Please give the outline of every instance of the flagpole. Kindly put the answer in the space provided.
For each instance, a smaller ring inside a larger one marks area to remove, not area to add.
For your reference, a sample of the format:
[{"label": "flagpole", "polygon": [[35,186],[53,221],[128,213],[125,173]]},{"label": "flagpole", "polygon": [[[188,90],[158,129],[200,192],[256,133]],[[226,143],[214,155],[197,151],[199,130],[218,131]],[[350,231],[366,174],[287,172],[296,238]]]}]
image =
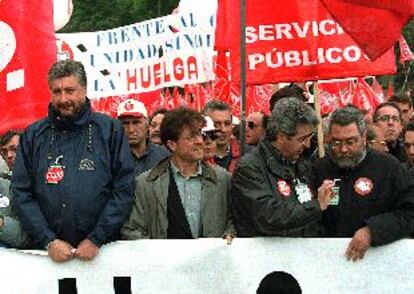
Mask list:
[{"label": "flagpole", "polygon": [[314,81],[314,99],[315,111],[318,118],[320,122],[318,125],[317,130],[318,148],[318,152],[319,158],[323,158],[325,156],[325,152],[324,145],[322,121],[320,103],[319,94],[319,90],[318,81]]},{"label": "flagpole", "polygon": [[245,129],[246,121],[245,123],[246,100],[246,34],[245,30],[246,24],[246,0],[240,0],[240,26],[241,30],[240,39],[240,91],[241,97],[240,104],[241,102],[240,109],[240,132],[239,136],[240,152],[243,156],[245,149],[244,151],[245,139]]}]

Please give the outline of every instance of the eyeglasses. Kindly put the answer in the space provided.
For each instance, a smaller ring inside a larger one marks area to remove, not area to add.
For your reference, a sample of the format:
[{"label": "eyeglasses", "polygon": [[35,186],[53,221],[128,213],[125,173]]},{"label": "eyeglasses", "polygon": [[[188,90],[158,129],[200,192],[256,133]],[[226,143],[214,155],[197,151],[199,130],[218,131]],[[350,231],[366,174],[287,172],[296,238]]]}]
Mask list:
[{"label": "eyeglasses", "polygon": [[405,141],[404,146],[406,149],[409,149],[414,146],[414,143],[410,143],[406,142]]},{"label": "eyeglasses", "polygon": [[339,148],[344,145],[345,146],[349,148],[353,148],[354,147],[358,144],[359,140],[359,137],[352,137],[343,140],[337,139],[332,139],[330,143],[331,147],[335,149]]},{"label": "eyeglasses", "polygon": [[247,122],[247,125],[249,129],[254,129],[259,126],[252,121],[248,121],[250,122]]},{"label": "eyeglasses", "polygon": [[377,120],[379,121],[386,122],[390,122],[388,121],[393,120],[395,122],[399,123],[401,122],[401,118],[399,116],[393,115],[394,116],[388,115],[381,115],[383,116],[378,116]]},{"label": "eyeglasses", "polygon": [[208,139],[214,141],[218,138],[218,134],[214,131],[209,131],[205,132],[202,132],[202,134],[203,140],[207,140]]},{"label": "eyeglasses", "polygon": [[203,139],[203,132],[200,130],[197,130],[190,132],[190,134],[184,137],[181,138],[192,142],[194,142],[197,138],[202,137]]},{"label": "eyeglasses", "polygon": [[369,142],[372,144],[377,143],[384,147],[387,146],[387,142],[385,141],[370,140]]}]

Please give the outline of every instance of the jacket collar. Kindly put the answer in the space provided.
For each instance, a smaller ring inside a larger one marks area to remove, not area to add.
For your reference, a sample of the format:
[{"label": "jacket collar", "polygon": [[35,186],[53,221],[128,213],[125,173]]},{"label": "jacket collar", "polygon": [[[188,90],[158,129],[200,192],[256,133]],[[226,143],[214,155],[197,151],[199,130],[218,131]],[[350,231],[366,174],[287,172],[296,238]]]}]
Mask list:
[{"label": "jacket collar", "polygon": [[[167,157],[167,158],[163,160],[159,163],[150,171],[148,176],[147,181],[153,181],[155,180],[159,177],[167,172],[171,164],[170,161],[171,157]],[[201,162],[202,173],[202,177],[215,183],[217,182],[217,176],[214,170],[214,169],[207,165],[203,162]]]},{"label": "jacket collar", "polygon": [[269,170],[274,174],[286,179],[293,179],[297,177],[295,170],[298,167],[302,165],[302,160],[295,161],[295,162],[284,159],[280,153],[269,141],[265,140],[261,140],[258,145],[259,150],[263,154],[266,161],[266,165]]},{"label": "jacket collar", "polygon": [[50,103],[48,110],[48,118],[51,123],[58,129],[63,130],[73,130],[81,128],[91,122],[91,117],[92,113],[90,101],[87,97],[85,102],[80,112],[76,117],[70,118],[64,118],[60,117],[58,113],[54,107]]}]

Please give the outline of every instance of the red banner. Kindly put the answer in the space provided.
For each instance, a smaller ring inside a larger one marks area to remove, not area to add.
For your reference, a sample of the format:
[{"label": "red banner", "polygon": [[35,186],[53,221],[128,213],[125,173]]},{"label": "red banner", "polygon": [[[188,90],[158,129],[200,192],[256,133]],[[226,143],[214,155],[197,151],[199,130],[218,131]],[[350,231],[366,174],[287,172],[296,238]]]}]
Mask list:
[{"label": "red banner", "polygon": [[0,134],[10,129],[20,129],[46,115],[49,96],[47,81],[47,71],[56,59],[56,41],[54,35],[52,0],[34,1],[22,0],[18,1],[12,0],[1,0],[0,5],[0,119]]},{"label": "red banner", "polygon": [[[247,0],[246,7],[247,79],[247,84],[257,84],[283,82],[297,82],[345,77],[352,77],[395,73],[395,57],[391,50],[373,63],[366,57],[361,49],[331,16],[323,5],[320,0],[275,0],[269,1]],[[231,54],[232,76],[233,81],[240,81],[239,48],[240,25],[239,20],[239,0],[225,0],[219,2],[219,7],[216,36],[216,48],[227,48]]]}]

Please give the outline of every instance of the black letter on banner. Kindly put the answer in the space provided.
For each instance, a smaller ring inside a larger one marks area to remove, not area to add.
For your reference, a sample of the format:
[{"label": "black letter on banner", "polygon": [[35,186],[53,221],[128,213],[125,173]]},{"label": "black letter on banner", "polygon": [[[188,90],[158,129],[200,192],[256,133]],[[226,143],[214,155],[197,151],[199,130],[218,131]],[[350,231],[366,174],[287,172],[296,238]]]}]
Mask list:
[{"label": "black letter on banner", "polygon": [[131,277],[114,277],[114,286],[115,294],[132,294],[131,285]]},{"label": "black letter on banner", "polygon": [[65,279],[60,279],[58,280],[59,284],[59,294],[77,294],[76,279],[77,278],[63,278]]}]

